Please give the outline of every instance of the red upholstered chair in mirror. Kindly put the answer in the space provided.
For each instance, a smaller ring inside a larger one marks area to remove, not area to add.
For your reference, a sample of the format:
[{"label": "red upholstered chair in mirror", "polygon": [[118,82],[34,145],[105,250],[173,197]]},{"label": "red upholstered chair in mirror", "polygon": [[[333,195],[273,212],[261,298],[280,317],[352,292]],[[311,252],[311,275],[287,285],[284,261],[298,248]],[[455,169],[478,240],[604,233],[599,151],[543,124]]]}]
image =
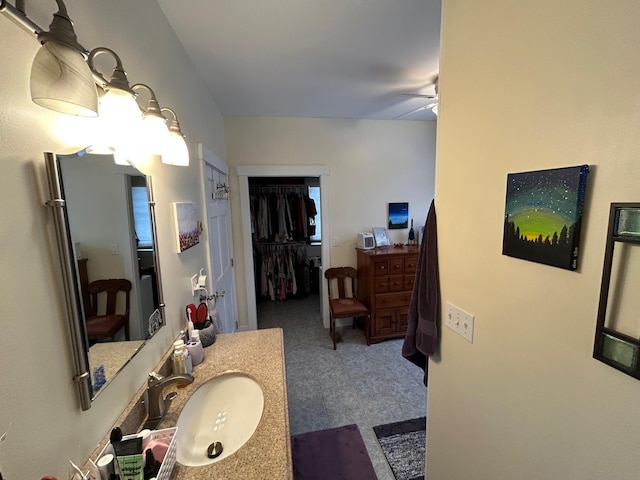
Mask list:
[{"label": "red upholstered chair in mirror", "polygon": [[330,315],[330,331],[333,343],[334,351],[336,348],[336,329],[335,322],[336,318],[354,318],[353,328],[355,328],[357,318],[365,318],[364,331],[367,345],[370,345],[369,337],[370,325],[370,316],[368,308],[355,298],[357,290],[357,269],[350,267],[336,267],[326,270],[324,275],[328,283],[328,288]]},{"label": "red upholstered chair in mirror", "polygon": [[[104,279],[90,282],[87,288],[90,296],[92,311],[86,320],[86,324],[88,340],[92,343],[98,340],[102,340],[107,339],[114,340],[117,333],[124,327],[126,341],[130,340],[129,325],[130,297],[130,293],[132,286],[131,282],[126,279]],[[124,313],[116,313],[117,302],[119,294],[124,295],[125,301]]]}]

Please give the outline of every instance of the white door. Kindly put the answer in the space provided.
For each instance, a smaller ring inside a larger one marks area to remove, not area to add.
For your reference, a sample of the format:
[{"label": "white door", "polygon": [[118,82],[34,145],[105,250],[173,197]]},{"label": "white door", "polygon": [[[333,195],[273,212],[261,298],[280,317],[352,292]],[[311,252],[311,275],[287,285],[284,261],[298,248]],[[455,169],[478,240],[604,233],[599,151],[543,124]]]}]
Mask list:
[{"label": "white door", "polygon": [[199,152],[203,165],[204,190],[207,222],[207,235],[209,246],[210,267],[209,278],[211,278],[209,295],[216,295],[216,308],[221,319],[223,331],[227,333],[234,332],[237,328],[237,304],[235,286],[232,238],[231,229],[230,203],[225,188],[229,186],[228,174],[229,170],[227,165],[203,145],[199,143]]}]

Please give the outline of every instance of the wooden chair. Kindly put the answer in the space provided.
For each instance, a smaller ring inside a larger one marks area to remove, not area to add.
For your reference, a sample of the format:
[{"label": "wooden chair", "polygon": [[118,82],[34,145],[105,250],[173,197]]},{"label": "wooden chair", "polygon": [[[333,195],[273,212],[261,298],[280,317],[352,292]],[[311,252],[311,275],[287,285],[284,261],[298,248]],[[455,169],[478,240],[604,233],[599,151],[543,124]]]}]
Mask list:
[{"label": "wooden chair", "polygon": [[[330,330],[332,338],[334,351],[336,349],[335,330],[335,318],[354,318],[353,328],[355,328],[356,319],[364,316],[365,320],[364,331],[367,345],[370,345],[369,335],[370,329],[370,316],[368,308],[355,298],[357,283],[357,269],[350,267],[335,267],[325,271],[324,275],[328,283],[328,288],[330,315]],[[332,287],[337,286],[337,289]]]},{"label": "wooden chair", "polygon": [[[89,341],[108,339],[114,340],[116,334],[124,327],[126,341],[130,340],[129,323],[130,301],[130,292],[132,288],[131,282],[126,279],[104,279],[90,282],[87,288],[90,296],[92,310],[91,314],[87,313],[88,317],[86,321],[87,334]],[[119,292],[125,293],[125,311],[122,313],[116,313],[116,306]],[[106,296],[106,303],[103,310],[100,308],[99,299]]]}]

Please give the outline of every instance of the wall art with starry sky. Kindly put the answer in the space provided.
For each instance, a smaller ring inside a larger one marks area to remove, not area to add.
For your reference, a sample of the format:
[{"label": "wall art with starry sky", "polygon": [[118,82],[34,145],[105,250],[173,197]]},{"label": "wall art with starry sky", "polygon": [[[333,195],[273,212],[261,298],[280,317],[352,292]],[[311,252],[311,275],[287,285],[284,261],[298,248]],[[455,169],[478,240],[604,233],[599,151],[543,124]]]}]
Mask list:
[{"label": "wall art with starry sky", "polygon": [[519,258],[575,271],[578,265],[579,240],[589,165],[581,165],[572,167],[508,174],[507,181],[503,244],[503,255]]}]

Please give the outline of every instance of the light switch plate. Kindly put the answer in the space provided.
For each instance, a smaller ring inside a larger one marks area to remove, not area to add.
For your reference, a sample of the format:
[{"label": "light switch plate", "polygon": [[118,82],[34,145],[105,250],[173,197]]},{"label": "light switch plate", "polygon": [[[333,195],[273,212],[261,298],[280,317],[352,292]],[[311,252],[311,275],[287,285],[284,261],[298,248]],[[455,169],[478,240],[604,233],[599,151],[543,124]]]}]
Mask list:
[{"label": "light switch plate", "polygon": [[454,305],[449,302],[446,303],[445,322],[446,326],[471,343],[473,343],[474,328],[474,316]]}]

